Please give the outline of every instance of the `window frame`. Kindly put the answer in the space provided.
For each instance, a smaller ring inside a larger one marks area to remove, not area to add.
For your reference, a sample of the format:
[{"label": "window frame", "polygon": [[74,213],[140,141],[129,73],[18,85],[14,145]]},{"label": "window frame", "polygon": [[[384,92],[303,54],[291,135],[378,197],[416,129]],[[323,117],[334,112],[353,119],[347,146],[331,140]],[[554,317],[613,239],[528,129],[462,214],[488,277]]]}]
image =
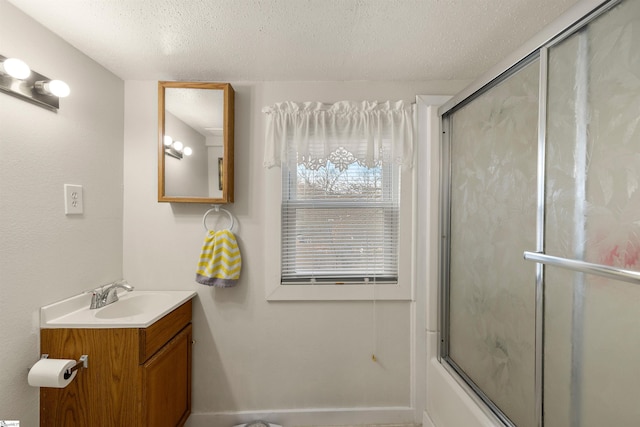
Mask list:
[{"label": "window frame", "polygon": [[400,194],[398,234],[398,275],[397,284],[377,284],[373,285],[355,284],[281,284],[281,253],[282,237],[281,233],[282,173],[280,168],[264,169],[265,177],[265,195],[268,201],[265,205],[265,247],[271,258],[265,264],[265,296],[268,301],[332,300],[413,300],[414,263],[413,261],[417,239],[414,232],[416,201],[416,167],[400,171]]}]

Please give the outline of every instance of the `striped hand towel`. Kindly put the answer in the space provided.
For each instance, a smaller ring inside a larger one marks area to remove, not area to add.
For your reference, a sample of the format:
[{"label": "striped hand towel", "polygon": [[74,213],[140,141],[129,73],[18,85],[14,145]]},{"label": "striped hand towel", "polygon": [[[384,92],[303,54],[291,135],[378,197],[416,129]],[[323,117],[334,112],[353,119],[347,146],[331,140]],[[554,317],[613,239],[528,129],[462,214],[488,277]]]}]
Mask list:
[{"label": "striped hand towel", "polygon": [[226,230],[216,231],[210,230],[205,237],[204,243],[197,269],[196,276],[196,282],[209,286],[220,287],[231,287],[236,285],[240,277],[241,265],[241,255],[234,235],[231,231]]}]

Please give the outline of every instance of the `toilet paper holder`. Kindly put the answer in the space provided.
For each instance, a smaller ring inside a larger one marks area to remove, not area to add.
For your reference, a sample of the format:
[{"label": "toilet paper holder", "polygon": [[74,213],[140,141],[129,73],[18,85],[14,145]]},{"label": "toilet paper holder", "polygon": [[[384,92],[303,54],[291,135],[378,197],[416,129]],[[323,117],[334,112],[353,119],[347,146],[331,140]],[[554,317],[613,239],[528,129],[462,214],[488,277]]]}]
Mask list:
[{"label": "toilet paper holder", "polygon": [[[73,372],[81,368],[88,368],[88,355],[81,355],[81,356],[74,366],[66,370],[64,374],[64,379],[66,380],[70,378]],[[49,356],[49,354],[42,354],[40,359],[47,359]]]}]

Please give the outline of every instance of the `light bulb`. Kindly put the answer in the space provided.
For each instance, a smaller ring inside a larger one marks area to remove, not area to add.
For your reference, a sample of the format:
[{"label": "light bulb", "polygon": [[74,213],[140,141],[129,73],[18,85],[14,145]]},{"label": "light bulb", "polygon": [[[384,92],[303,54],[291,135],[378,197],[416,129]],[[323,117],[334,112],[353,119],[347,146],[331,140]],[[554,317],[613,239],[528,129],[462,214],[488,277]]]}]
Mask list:
[{"label": "light bulb", "polygon": [[184,147],[182,142],[178,141],[174,141],[173,143],[173,147],[176,151],[181,152],[182,152],[183,148]]},{"label": "light bulb", "polygon": [[70,93],[70,89],[68,85],[64,82],[59,80],[53,80],[49,81],[36,81],[34,86],[37,91],[41,94],[51,96],[55,96],[60,98],[68,96]]},{"label": "light bulb", "polygon": [[189,147],[185,147],[184,149],[184,153],[186,156],[190,156],[192,153],[192,149]]},{"label": "light bulb", "polygon": [[172,137],[168,135],[165,135],[163,138],[163,142],[165,147],[170,147],[173,141]]},{"label": "light bulb", "polygon": [[23,80],[29,77],[31,73],[29,66],[23,61],[19,59],[15,58],[8,58],[3,61],[2,65],[2,69],[4,73],[9,75],[14,78]]},{"label": "light bulb", "polygon": [[70,88],[64,81],[58,80],[51,80],[48,84],[47,90],[53,94],[53,95],[61,98],[66,97],[70,94]]}]

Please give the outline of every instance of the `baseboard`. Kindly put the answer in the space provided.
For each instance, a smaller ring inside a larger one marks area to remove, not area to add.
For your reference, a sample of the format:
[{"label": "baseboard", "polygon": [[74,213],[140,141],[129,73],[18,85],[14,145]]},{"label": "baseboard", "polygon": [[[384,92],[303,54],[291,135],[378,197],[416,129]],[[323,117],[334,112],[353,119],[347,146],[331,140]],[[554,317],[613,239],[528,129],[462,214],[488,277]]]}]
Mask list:
[{"label": "baseboard", "polygon": [[414,410],[410,407],[382,407],[378,408],[342,408],[286,410],[253,411],[206,413],[192,413],[184,427],[228,427],[257,420],[262,420],[288,427],[311,426],[351,426],[374,425],[414,425]]},{"label": "baseboard", "polygon": [[426,411],[425,412],[424,410],[423,415],[422,427],[436,427]]}]

